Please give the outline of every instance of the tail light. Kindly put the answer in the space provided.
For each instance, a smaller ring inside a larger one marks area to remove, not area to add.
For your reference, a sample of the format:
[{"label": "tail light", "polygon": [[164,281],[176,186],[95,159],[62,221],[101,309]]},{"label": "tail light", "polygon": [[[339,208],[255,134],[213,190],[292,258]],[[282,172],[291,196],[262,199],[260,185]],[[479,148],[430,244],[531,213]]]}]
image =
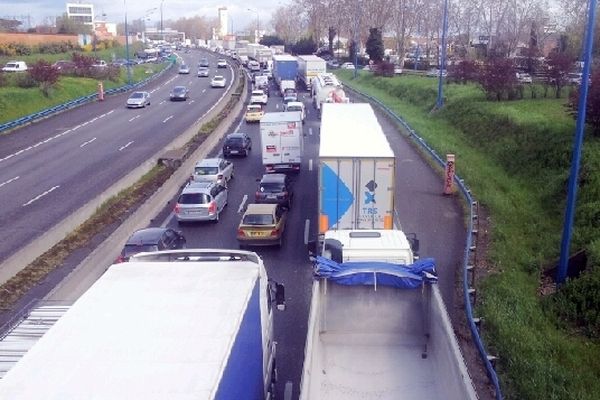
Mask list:
[{"label": "tail light", "polygon": [[245,232],[241,229],[238,229],[237,231],[237,235],[240,236],[245,236]]},{"label": "tail light", "polygon": [[257,199],[257,200],[261,198],[262,196],[260,192],[255,192],[255,199]]},{"label": "tail light", "polygon": [[274,229],[273,231],[272,229],[270,236],[277,236],[279,233],[279,229]]},{"label": "tail light", "polygon": [[215,201],[211,201],[213,202],[210,202],[208,209],[209,214],[215,214],[217,210],[217,206]]},{"label": "tail light", "polygon": [[181,210],[181,207],[179,203],[177,203],[174,207],[174,212],[175,214],[179,214]]},{"label": "tail light", "polygon": [[115,263],[122,263],[126,261],[125,257],[123,255],[119,255],[119,256],[115,261]]}]

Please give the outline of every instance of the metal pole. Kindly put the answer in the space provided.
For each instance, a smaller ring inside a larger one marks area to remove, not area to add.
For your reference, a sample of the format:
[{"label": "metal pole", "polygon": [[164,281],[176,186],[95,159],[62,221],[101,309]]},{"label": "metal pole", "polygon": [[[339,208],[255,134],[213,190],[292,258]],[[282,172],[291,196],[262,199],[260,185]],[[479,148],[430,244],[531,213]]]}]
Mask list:
[{"label": "metal pole", "polygon": [[126,47],[127,69],[128,84],[131,85],[131,71],[130,58],[129,47],[128,32],[127,11],[126,0],[124,0],[125,14],[125,31]]},{"label": "metal pole", "polygon": [[578,116],[577,119],[571,168],[568,186],[567,206],[565,216],[561,246],[561,251],[559,265],[556,280],[558,284],[562,284],[566,279],[568,265],[569,253],[577,194],[577,186],[582,147],[584,135],[589,77],[594,34],[594,28],[596,9],[596,0],[589,0],[588,19],[585,42],[583,73],[579,96]]},{"label": "metal pole", "polygon": [[444,0],[443,20],[442,33],[441,53],[440,68],[438,76],[438,93],[436,105],[436,108],[439,109],[443,106],[444,102],[443,97],[443,72],[446,67],[446,38],[448,26],[448,18],[447,14],[448,6],[448,0]]}]

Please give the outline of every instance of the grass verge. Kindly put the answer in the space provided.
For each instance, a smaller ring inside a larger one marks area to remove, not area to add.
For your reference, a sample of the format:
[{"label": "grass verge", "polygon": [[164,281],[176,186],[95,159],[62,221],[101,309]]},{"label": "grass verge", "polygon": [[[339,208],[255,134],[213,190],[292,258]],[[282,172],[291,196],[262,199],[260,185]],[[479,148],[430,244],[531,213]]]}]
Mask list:
[{"label": "grass verge", "polygon": [[[568,171],[574,120],[566,113],[561,99],[541,98],[498,103],[484,101],[484,96],[475,85],[444,85],[446,104],[443,110],[431,113],[437,94],[437,81],[418,77],[379,78],[366,73],[352,80],[351,73],[340,70],[339,74],[346,84],[379,99],[409,123],[439,154],[452,153],[457,155],[457,173],[464,178],[478,200],[491,214],[490,274],[481,283],[476,312],[485,319],[484,337],[491,352],[500,356],[498,369],[505,398],[524,400],[543,399],[590,400],[600,398],[600,343],[596,340],[579,334],[545,306],[547,300],[538,295],[542,270],[558,256],[565,195],[564,187]],[[573,247],[584,247],[600,232],[592,227],[594,222],[579,218]],[[597,139],[587,138],[587,161],[582,168],[593,183],[597,181],[593,166],[596,152],[600,152]],[[589,185],[581,188],[580,199],[585,199],[597,191]],[[587,205],[581,200],[578,207],[585,209]]]}]

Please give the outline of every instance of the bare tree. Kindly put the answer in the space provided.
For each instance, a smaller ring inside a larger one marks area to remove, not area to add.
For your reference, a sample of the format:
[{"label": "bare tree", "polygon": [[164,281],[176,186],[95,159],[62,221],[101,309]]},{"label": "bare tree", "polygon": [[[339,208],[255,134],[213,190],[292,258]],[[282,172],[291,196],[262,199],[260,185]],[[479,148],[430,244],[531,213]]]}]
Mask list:
[{"label": "bare tree", "polygon": [[282,6],[276,9],[271,18],[271,23],[277,35],[287,43],[293,43],[307,34],[307,27],[306,16],[302,7],[299,3],[286,6]]}]

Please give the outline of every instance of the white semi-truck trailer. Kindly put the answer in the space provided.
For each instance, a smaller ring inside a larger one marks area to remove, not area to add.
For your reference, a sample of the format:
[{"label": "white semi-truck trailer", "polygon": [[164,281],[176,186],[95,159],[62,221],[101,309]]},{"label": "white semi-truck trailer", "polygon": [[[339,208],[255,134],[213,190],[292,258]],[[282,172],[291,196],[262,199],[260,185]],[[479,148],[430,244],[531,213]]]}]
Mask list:
[{"label": "white semi-truck trailer", "polygon": [[178,250],[135,255],[128,262],[111,266],[28,351],[0,380],[0,398],[15,400],[109,399],[113,400],[154,399],[272,399],[275,370],[276,343],[273,339],[273,309],[283,307],[283,287],[268,280],[263,262],[257,254],[247,251],[202,249],[198,250]]}]

